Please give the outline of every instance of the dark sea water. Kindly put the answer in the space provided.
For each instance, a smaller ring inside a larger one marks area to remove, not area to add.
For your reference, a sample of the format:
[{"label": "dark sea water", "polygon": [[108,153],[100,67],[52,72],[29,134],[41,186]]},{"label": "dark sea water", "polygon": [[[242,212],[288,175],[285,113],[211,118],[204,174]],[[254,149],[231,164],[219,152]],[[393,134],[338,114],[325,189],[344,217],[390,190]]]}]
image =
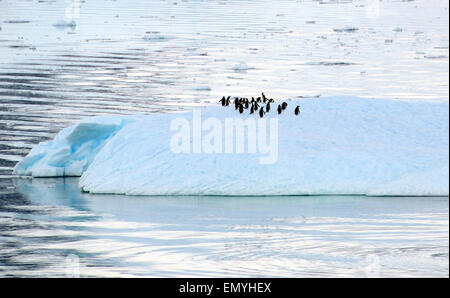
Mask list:
[{"label": "dark sea water", "polygon": [[223,95],[252,95],[262,92],[278,98],[289,98],[338,95],[415,100],[448,101],[448,44],[448,3],[444,1],[194,1],[22,1],[2,0],[0,4],[0,276],[29,277],[104,276],[233,277],[283,276],[292,277],[326,276],[387,277],[421,276],[448,277],[449,225],[448,197],[361,197],[357,196],[287,197],[133,197],[83,194],[78,190],[76,178],[42,179],[19,179],[12,176],[12,169],[36,143],[53,138],[58,131],[84,117],[96,115],[170,112],[213,104]]}]

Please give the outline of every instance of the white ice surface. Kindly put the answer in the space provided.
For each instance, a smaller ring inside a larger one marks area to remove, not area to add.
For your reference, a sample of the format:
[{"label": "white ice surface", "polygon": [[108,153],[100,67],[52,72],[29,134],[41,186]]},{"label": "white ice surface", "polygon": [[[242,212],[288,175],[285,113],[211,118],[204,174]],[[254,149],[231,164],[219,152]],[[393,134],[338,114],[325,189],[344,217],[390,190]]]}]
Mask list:
[{"label": "white ice surface", "polygon": [[[170,130],[170,121],[177,117],[183,117],[192,123],[192,113],[143,115],[131,117],[99,117],[88,119],[72,127],[64,129],[53,141],[39,144],[15,168],[16,175],[48,176],[81,175],[80,186],[83,190],[93,193],[112,193],[134,195],[278,195],[353,194],[378,195],[449,195],[449,150],[448,103],[414,102],[346,97],[325,98],[290,101],[286,112],[278,116],[275,108],[263,118],[278,117],[278,160],[272,164],[260,164],[261,153],[210,154],[204,153],[177,154],[170,151],[170,141],[175,132]],[[212,116],[223,122],[224,118],[247,117],[236,112],[233,107],[225,108],[219,106],[202,109],[201,114],[203,121]],[[297,104],[301,105],[301,115],[296,117],[292,111]]]}]

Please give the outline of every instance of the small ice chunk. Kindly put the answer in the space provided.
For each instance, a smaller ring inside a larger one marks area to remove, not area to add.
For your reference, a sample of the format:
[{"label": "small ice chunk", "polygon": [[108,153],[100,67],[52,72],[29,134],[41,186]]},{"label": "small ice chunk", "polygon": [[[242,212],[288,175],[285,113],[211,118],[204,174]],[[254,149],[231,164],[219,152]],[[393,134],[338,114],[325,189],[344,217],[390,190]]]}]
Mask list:
[{"label": "small ice chunk", "polygon": [[163,35],[158,32],[146,32],[146,35],[142,38],[146,41],[166,41],[172,38],[172,37],[167,36]]},{"label": "small ice chunk", "polygon": [[336,28],[332,30],[335,32],[343,32],[350,33],[355,32],[359,30],[359,28],[353,27],[346,27],[342,28]]},{"label": "small ice chunk", "polygon": [[60,20],[53,24],[54,28],[55,27],[63,29],[64,28],[75,28],[77,26],[75,21],[73,20],[69,22],[70,21]]},{"label": "small ice chunk", "polygon": [[234,72],[235,71],[245,71],[250,69],[246,63],[245,62],[241,62],[237,64],[233,67]]},{"label": "small ice chunk", "polygon": [[3,23],[16,24],[23,24],[30,23],[30,21],[26,20],[8,20],[10,21],[6,21]]},{"label": "small ice chunk", "polygon": [[448,56],[446,55],[425,55],[424,58],[429,59],[448,59]]},{"label": "small ice chunk", "polygon": [[211,91],[211,88],[208,86],[196,86],[191,88],[190,89],[190,90],[199,91]]}]

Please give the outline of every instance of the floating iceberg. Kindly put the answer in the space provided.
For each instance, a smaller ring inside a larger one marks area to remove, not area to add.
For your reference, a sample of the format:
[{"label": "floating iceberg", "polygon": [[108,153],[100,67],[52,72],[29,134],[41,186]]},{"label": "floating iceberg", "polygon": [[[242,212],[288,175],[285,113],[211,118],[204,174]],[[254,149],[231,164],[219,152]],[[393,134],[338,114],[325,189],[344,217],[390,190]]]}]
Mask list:
[{"label": "floating iceberg", "polygon": [[173,39],[173,37],[172,36],[168,36],[162,35],[158,32],[147,32],[147,34],[142,38],[146,41],[167,41]]},{"label": "floating iceberg", "polygon": [[232,69],[237,72],[241,71],[245,71],[251,69],[245,62],[239,62],[239,63],[235,65]]},{"label": "floating iceberg", "polygon": [[[38,144],[15,168],[15,174],[37,177],[73,175],[81,175],[79,186],[84,191],[92,193],[112,193],[134,195],[310,195],[333,194],[396,195],[449,195],[449,103],[414,102],[346,97],[325,98],[288,101],[288,108],[279,116],[275,107],[261,119],[258,114],[241,114],[232,107],[215,106],[202,109],[196,112],[129,116],[107,116],[90,118],[61,131],[53,141]],[[228,133],[224,124],[230,119],[248,124],[244,133],[237,130]],[[187,146],[174,149],[174,139],[182,130],[188,138]],[[252,127],[258,131],[256,146],[251,145],[255,139],[250,132]],[[263,143],[259,142],[259,131],[269,133]],[[297,117],[293,111],[298,104],[302,112]],[[271,162],[261,162],[272,154]],[[244,151],[236,149],[242,144]]]}]

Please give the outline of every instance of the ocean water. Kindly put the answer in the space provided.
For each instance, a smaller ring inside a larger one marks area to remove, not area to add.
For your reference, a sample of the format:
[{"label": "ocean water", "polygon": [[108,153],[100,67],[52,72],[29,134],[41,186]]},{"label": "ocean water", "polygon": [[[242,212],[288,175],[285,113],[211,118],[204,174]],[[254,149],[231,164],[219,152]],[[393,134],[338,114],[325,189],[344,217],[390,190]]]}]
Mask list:
[{"label": "ocean water", "polygon": [[36,143],[53,138],[57,132],[83,117],[96,115],[170,112],[215,104],[222,95],[253,96],[263,91],[276,98],[322,97],[340,95],[408,100],[448,101],[448,3],[444,1],[175,1],[41,1],[37,2],[2,0],[0,4],[0,276],[81,276],[247,277],[270,276],[306,277],[313,276],[397,277],[418,276],[448,277],[449,224],[448,197],[371,197],[349,196],[253,197],[135,197],[84,194],[79,191],[76,178],[42,179],[17,179],[12,176],[12,169]]}]

